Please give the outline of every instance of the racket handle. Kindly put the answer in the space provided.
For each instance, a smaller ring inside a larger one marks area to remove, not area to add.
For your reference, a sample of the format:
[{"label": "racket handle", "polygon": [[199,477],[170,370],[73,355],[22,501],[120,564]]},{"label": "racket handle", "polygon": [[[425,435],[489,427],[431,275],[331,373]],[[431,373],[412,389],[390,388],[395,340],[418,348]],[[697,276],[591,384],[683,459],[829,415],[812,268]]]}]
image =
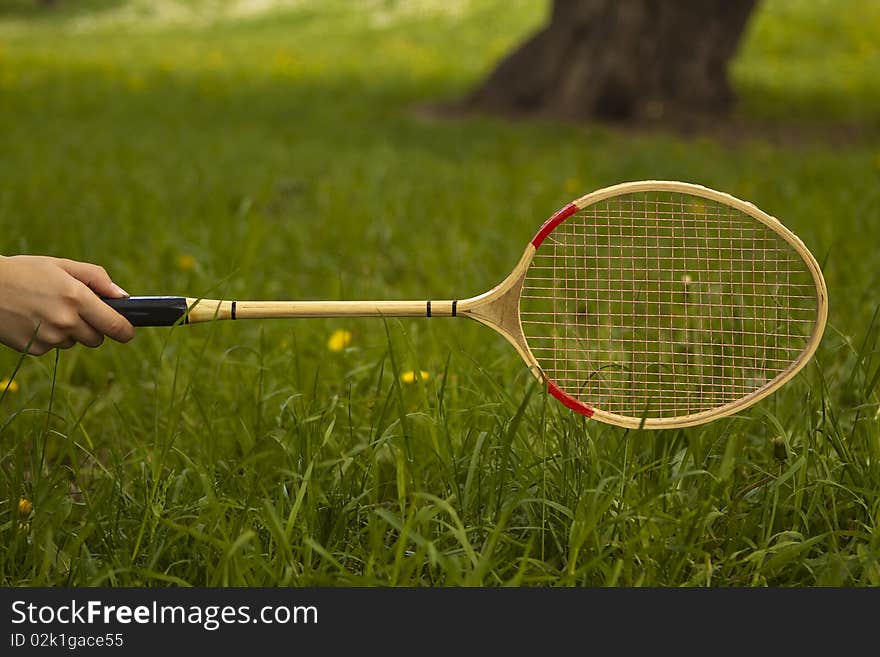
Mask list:
[{"label": "racket handle", "polygon": [[102,298],[102,300],[124,317],[134,326],[171,326],[187,314],[187,299],[183,297],[161,296],[141,296],[143,297]]}]

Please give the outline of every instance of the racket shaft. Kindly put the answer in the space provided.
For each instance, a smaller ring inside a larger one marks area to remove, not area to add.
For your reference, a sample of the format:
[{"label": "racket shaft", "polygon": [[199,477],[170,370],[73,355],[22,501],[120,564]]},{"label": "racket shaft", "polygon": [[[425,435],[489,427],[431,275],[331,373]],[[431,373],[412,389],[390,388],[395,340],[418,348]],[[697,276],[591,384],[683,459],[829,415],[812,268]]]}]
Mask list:
[{"label": "racket shaft", "polygon": [[[235,319],[305,318],[356,317],[405,317],[452,316],[451,301],[430,301],[430,315],[427,301],[390,301],[375,300],[371,301],[235,301]],[[204,321],[213,319],[215,315],[223,319],[232,319],[232,301],[201,300],[190,312],[190,321]]]},{"label": "racket shaft", "polygon": [[132,297],[124,299],[103,299],[136,326],[164,326],[173,324],[187,315],[185,324],[217,320],[234,319],[363,317],[442,317],[455,316],[457,302],[449,300],[394,301],[383,300],[367,301],[237,301],[201,299],[177,297]]}]

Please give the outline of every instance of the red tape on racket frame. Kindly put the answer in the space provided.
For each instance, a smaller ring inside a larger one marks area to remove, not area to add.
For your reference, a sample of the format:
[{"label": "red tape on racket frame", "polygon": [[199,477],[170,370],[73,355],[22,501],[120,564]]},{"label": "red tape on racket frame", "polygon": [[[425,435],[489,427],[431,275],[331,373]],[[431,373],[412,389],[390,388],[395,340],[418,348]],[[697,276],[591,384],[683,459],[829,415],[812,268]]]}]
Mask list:
[{"label": "red tape on racket frame", "polygon": [[576,212],[578,208],[573,202],[558,211],[547,220],[541,227],[531,242],[533,246],[537,249],[548,235],[561,223],[567,218]]},{"label": "red tape on racket frame", "polygon": [[587,417],[592,417],[595,411],[589,406],[581,402],[572,396],[560,389],[553,381],[547,380],[548,392],[569,408]]}]

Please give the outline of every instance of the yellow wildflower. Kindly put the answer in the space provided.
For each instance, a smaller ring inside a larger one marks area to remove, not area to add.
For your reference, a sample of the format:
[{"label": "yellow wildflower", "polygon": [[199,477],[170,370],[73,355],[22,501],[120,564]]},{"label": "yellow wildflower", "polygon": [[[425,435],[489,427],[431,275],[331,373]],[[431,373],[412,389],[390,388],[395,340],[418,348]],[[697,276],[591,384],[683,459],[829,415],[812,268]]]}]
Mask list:
[{"label": "yellow wildflower", "polygon": [[18,391],[19,387],[18,383],[16,381],[4,378],[0,380],[0,395],[5,391],[10,393],[14,393]]},{"label": "yellow wildflower", "polygon": [[176,264],[179,269],[185,271],[191,270],[195,267],[196,263],[195,258],[190,254],[182,253],[177,255],[176,260]]},{"label": "yellow wildflower", "polygon": [[344,350],[351,342],[352,338],[352,334],[350,331],[343,329],[337,329],[329,336],[327,343],[327,348],[331,351],[338,352]]},{"label": "yellow wildflower", "polygon": [[429,372],[422,370],[417,371],[406,371],[401,373],[400,378],[403,383],[411,384],[423,381],[427,381],[430,377]]},{"label": "yellow wildflower", "polygon": [[33,509],[33,503],[25,497],[21,497],[18,504],[18,510],[20,515],[24,517],[29,515]]}]

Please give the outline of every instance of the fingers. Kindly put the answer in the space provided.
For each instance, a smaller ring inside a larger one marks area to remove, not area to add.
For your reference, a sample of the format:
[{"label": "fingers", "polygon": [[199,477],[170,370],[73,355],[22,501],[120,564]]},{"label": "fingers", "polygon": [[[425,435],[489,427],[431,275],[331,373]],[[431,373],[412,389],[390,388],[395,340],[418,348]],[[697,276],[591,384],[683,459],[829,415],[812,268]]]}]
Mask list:
[{"label": "fingers", "polygon": [[90,324],[85,321],[80,321],[70,331],[70,337],[77,342],[89,347],[94,348],[100,346],[103,342],[104,338],[104,334],[94,329]]},{"label": "fingers", "polygon": [[[78,311],[80,317],[92,332],[91,336],[80,327],[81,334],[91,340],[101,336],[106,335],[119,342],[129,342],[134,336],[134,328],[125,318],[114,310],[97,296],[85,288],[79,298],[79,306]],[[80,341],[91,346],[97,346],[100,341],[95,344],[90,344],[81,338]]]},{"label": "fingers", "polygon": [[42,355],[55,348],[68,349],[79,343],[92,347],[100,346],[103,342],[104,336],[83,320],[77,315],[70,316],[64,314],[53,324],[40,325],[35,334],[26,343],[14,346],[20,351],[25,351],[32,355]]},{"label": "fingers", "polygon": [[69,348],[78,343],[91,347],[101,346],[106,335],[120,342],[127,342],[134,337],[134,329],[126,319],[111,308],[83,283],[71,279],[71,285],[60,298],[60,302],[49,317],[43,321],[37,331],[36,338],[29,353],[39,352],[44,353],[53,348]]},{"label": "fingers", "polygon": [[49,342],[39,339],[32,341],[29,347],[26,346],[18,350],[24,352],[26,347],[29,355],[41,356],[56,348],[63,349],[68,349],[72,347],[76,344],[76,339],[68,338],[57,342]]},{"label": "fingers", "polygon": [[36,345],[32,345],[30,352],[33,355],[43,355],[54,349],[68,349],[76,345],[76,341],[72,339],[68,339],[56,344],[39,343]]},{"label": "fingers", "polygon": [[97,295],[114,298],[129,296],[127,292],[114,283],[103,267],[87,263],[63,259],[58,262],[60,267],[87,287],[77,295],[78,311],[79,317],[83,320],[71,333],[78,341],[89,346],[99,346],[106,335],[120,342],[127,342],[134,337],[134,329],[126,319],[103,302]]},{"label": "fingers", "polygon": [[98,295],[114,298],[129,296],[127,292],[114,283],[104,268],[98,265],[59,258],[58,263],[59,267],[87,286]]}]

